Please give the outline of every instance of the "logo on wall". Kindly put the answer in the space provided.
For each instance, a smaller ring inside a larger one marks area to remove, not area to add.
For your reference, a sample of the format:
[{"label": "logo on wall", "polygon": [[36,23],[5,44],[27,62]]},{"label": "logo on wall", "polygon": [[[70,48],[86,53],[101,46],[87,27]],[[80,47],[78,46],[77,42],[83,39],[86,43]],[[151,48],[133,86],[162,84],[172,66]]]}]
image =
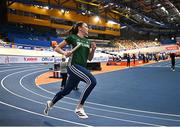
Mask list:
[{"label": "logo on wall", "polygon": [[24,61],[33,62],[39,60],[37,58],[33,57],[24,57]]},{"label": "logo on wall", "polygon": [[53,58],[47,57],[42,57],[42,61],[45,62],[52,62],[53,60]]}]

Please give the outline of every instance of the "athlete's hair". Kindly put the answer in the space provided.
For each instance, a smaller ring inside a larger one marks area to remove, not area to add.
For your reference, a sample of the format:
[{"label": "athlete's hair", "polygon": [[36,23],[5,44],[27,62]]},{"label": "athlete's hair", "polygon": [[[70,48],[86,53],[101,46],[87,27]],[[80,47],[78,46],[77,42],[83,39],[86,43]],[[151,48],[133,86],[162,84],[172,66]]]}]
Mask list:
[{"label": "athlete's hair", "polygon": [[85,23],[84,22],[80,22],[82,21],[78,22],[74,25],[68,30],[61,34],[59,35],[62,36],[66,36],[72,34],[77,34],[78,32],[78,28],[81,27],[83,27],[81,26]]}]

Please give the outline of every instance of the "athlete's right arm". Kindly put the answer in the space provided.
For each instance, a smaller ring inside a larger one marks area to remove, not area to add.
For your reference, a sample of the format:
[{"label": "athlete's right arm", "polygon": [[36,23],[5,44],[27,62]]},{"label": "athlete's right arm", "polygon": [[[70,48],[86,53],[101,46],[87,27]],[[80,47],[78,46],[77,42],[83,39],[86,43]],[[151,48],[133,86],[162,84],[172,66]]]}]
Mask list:
[{"label": "athlete's right arm", "polygon": [[66,56],[67,57],[68,57],[73,53],[70,51],[64,51],[63,48],[64,47],[68,44],[64,39],[60,44],[56,46],[54,50],[58,53]]}]

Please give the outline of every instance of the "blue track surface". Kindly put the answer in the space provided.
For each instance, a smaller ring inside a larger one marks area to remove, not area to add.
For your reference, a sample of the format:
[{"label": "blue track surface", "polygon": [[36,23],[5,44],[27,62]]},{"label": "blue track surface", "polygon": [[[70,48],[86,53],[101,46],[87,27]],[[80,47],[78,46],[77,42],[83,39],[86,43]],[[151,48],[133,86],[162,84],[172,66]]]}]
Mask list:
[{"label": "blue track surface", "polygon": [[60,82],[47,85],[35,86],[35,78],[42,73],[47,72],[51,65],[35,64],[0,64],[0,79],[1,83],[0,88],[0,126],[180,126],[180,103],[179,99],[180,95],[180,60],[176,60],[176,71],[174,72],[170,70],[170,62],[162,62],[150,65],[146,65],[141,67],[130,68],[118,71],[101,74],[95,76],[98,83],[86,102],[85,109],[90,119],[82,120],[75,115],[74,110],[78,101],[80,94],[83,90],[85,83],[80,83],[80,87],[79,91],[73,91],[66,97],[59,101],[51,111],[48,116],[43,115],[43,111],[47,100],[51,99],[59,89],[60,85]]}]

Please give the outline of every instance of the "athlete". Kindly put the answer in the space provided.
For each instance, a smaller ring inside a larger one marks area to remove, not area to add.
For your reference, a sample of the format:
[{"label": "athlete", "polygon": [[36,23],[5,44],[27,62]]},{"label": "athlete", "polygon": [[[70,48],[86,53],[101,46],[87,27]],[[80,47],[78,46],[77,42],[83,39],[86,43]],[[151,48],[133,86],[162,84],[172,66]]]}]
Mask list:
[{"label": "athlete", "polygon": [[[64,55],[67,57],[69,57],[69,61],[67,69],[68,77],[65,87],[62,91],[60,91],[56,94],[52,100],[48,101],[43,113],[47,115],[49,110],[61,99],[65,96],[69,94],[76,85],[81,81],[85,82],[87,84],[84,90],[81,94],[81,96],[78,104],[75,110],[75,112],[78,116],[80,118],[85,119],[89,116],[85,113],[84,108],[84,104],[87,98],[90,94],[93,89],[96,85],[96,79],[86,67],[87,65],[87,60],[92,60],[93,58],[96,47],[96,45],[94,42],[90,42],[86,37],[88,34],[88,26],[86,23],[82,22],[78,22],[69,32],[69,36],[62,42],[58,45],[56,46],[55,50],[56,52]],[[67,45],[69,45],[73,47],[73,48],[77,46],[77,44],[81,46],[74,51],[73,50],[67,51],[63,50],[63,48]]]}]

